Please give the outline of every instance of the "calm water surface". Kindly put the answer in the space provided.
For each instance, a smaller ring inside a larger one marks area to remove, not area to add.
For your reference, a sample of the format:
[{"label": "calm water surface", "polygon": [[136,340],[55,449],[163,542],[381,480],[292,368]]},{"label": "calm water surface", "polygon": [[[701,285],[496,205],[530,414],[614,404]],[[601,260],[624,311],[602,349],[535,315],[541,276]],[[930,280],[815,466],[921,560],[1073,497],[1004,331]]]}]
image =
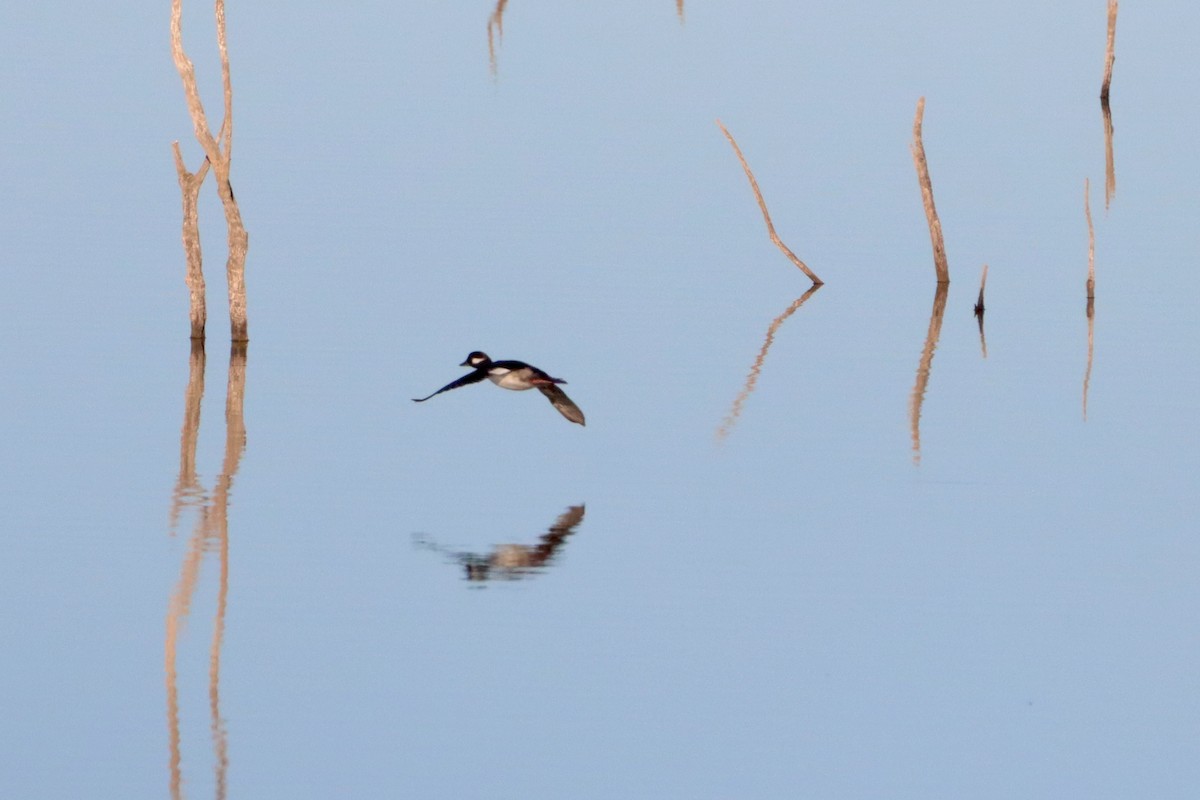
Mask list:
[{"label": "calm water surface", "polygon": [[[235,116],[233,179],[249,233],[250,348],[231,354],[225,330],[222,215],[209,183],[200,209],[211,307],[207,349],[190,353],[172,140],[200,164],[167,41],[168,8],[83,11],[53,2],[22,11],[0,34],[5,85],[0,252],[8,289],[0,295],[5,557],[0,562],[1,797],[436,797],[527,798],[1193,797],[1200,782],[1197,369],[1200,346],[1193,309],[1200,202],[1191,62],[1200,11],[1183,2],[1121,8],[1112,96],[1113,170],[1107,202],[1105,129],[1098,100],[1106,26],[1102,2],[963,8],[928,3],[799,10],[792,4],[613,3],[577,8],[481,1],[453,7],[295,5],[285,16],[229,4]],[[589,425],[568,425],[539,395],[471,385],[418,406],[408,402],[452,380],[473,349],[529,361],[566,380]],[[954,280],[939,298],[909,145],[916,100],[925,96],[924,140]],[[209,7],[187,7],[184,30],[211,115],[221,103]],[[717,117],[737,136],[783,240],[827,282],[817,293],[774,246]],[[1088,325],[1085,178],[1095,227],[1096,303]],[[984,262],[989,266],[983,335],[972,313]]]}]

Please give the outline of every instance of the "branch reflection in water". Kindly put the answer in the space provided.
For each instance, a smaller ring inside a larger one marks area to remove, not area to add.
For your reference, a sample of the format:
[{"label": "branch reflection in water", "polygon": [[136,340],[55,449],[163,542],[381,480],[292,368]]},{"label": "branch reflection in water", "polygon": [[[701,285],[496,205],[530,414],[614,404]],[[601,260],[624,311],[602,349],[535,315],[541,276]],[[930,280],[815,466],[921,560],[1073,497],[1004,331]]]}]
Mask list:
[{"label": "branch reflection in water", "polygon": [[1087,346],[1087,360],[1083,384],[1082,410],[1083,420],[1087,421],[1088,395],[1093,361],[1094,345],[1094,297],[1087,298],[1086,314],[1088,323]]},{"label": "branch reflection in water", "polygon": [[1088,231],[1088,275],[1086,283],[1086,292],[1089,299],[1094,298],[1095,280],[1095,243],[1094,228],[1090,211],[1090,180],[1085,178],[1084,208]]},{"label": "branch reflection in water", "polygon": [[724,441],[740,417],[744,403],[754,390],[767,354],[773,343],[775,335],[784,322],[793,314],[820,288],[822,284],[814,284],[773,321],[768,328],[761,348],[747,376],[743,389],[734,400],[730,410],[722,422],[716,433],[717,441]]},{"label": "branch reflection in water", "polygon": [[1092,367],[1094,336],[1094,301],[1095,279],[1095,242],[1094,229],[1090,212],[1089,193],[1089,182],[1085,178],[1084,207],[1088,230],[1088,275],[1086,283],[1086,292],[1087,300],[1086,313],[1088,321],[1088,342],[1087,363],[1083,383],[1082,414],[1085,422],[1087,418],[1087,412],[1088,392]]},{"label": "branch reflection in water", "polygon": [[[494,10],[488,20],[487,31],[489,70],[493,78],[497,77],[498,71],[497,50],[503,39],[503,16],[507,6],[508,0],[498,0]],[[676,0],[676,9],[678,18],[681,25],[685,23],[684,6],[684,0]]]},{"label": "branch reflection in water", "polygon": [[211,494],[207,497],[196,474],[196,452],[200,426],[200,410],[204,388],[205,355],[203,341],[193,339],[189,363],[189,379],[185,395],[184,419],[180,441],[180,468],[170,510],[170,531],[173,536],[185,510],[194,509],[196,520],[175,588],[169,600],[165,636],[164,657],[169,745],[169,784],[172,800],[183,798],[177,662],[180,633],[184,627],[199,580],[200,568],[206,553],[215,552],[218,558],[217,595],[208,665],[208,700],[210,728],[214,753],[215,797],[225,799],[228,756],[226,730],[220,711],[220,664],[227,605],[229,562],[228,500],[233,481],[246,446],[246,434],[243,415],[247,356],[245,343],[236,342],[231,346],[226,399],[226,432],[224,460]]},{"label": "branch reflection in water", "polygon": [[985,301],[985,292],[988,269],[988,265],[984,263],[982,273],[980,289],[977,302],[974,307],[974,314],[977,319],[981,343],[982,357],[987,359],[987,351],[985,334],[984,329],[984,315],[986,310]]},{"label": "branch reflection in water", "polygon": [[1113,144],[1113,126],[1109,102],[1106,98],[1101,101],[1102,114],[1104,127],[1106,162],[1105,207],[1107,211],[1115,194],[1116,185]]},{"label": "branch reflection in water", "polygon": [[939,340],[948,294],[948,283],[938,283],[935,294],[928,330],[909,403],[909,413],[914,465],[919,466],[921,461],[920,420],[922,407],[930,376],[932,361]]},{"label": "branch reflection in water", "polygon": [[438,544],[431,538],[421,535],[414,536],[414,544],[419,547],[446,555],[465,569],[465,579],[475,582],[484,582],[490,580],[519,580],[539,573],[551,564],[565,542],[584,518],[585,506],[581,505],[568,507],[539,539],[537,544],[503,544],[494,546],[491,552],[483,554],[454,550]]},{"label": "branch reflection in water", "polygon": [[508,0],[499,0],[488,22],[487,29],[489,61],[489,68],[493,77],[497,77],[498,71],[496,51],[497,42],[502,43],[503,35],[503,16]]}]

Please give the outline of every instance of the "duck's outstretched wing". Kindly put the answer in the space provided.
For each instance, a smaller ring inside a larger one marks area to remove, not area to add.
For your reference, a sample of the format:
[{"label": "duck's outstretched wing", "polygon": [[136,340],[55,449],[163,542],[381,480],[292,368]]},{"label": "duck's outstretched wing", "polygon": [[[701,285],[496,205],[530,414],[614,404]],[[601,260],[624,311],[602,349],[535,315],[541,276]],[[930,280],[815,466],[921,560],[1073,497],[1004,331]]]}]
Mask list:
[{"label": "duck's outstretched wing", "polygon": [[583,413],[579,408],[556,384],[538,384],[537,388],[546,396],[554,407],[568,420],[585,426],[585,418]]},{"label": "duck's outstretched wing", "polygon": [[423,402],[441,393],[448,391],[478,382],[482,380],[486,377],[486,372],[480,370],[476,370],[457,379],[424,398],[414,398],[413,402]]}]

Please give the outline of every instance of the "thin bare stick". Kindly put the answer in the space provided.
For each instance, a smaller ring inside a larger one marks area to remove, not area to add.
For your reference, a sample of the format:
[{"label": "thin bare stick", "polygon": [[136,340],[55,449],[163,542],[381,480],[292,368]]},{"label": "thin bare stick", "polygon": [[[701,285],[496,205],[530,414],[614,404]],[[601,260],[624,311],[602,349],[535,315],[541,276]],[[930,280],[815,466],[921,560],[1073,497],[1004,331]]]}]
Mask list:
[{"label": "thin bare stick", "polygon": [[729,412],[722,422],[716,434],[717,441],[725,440],[740,416],[744,403],[754,390],[768,352],[781,325],[794,313],[820,288],[820,284],[814,284],[771,323],[766,333],[763,344],[748,374],[743,388],[734,401]]},{"label": "thin bare stick", "polygon": [[974,314],[977,320],[981,342],[982,355],[985,360],[987,355],[986,341],[984,331],[984,314],[986,309],[984,299],[986,283],[988,271],[988,266],[985,262],[983,266],[980,289],[978,299],[974,307]]},{"label": "thin bare stick", "polygon": [[718,118],[716,122],[731,145],[748,179],[764,218],[770,239],[815,285],[819,286],[823,284],[822,280],[781,241],[774,228],[765,201],[754,176],[748,164],[734,138]]},{"label": "thin bare stick", "polygon": [[676,0],[677,14],[681,25],[685,23],[684,4],[684,0]]},{"label": "thin bare stick", "polygon": [[1111,112],[1108,99],[1104,98],[1101,102],[1105,141],[1106,167],[1105,198],[1105,209],[1108,210],[1115,192],[1115,175],[1113,141],[1113,126]]},{"label": "thin bare stick", "polygon": [[1118,9],[1118,0],[1108,0],[1107,40],[1105,65],[1100,96],[1102,100],[1107,101],[1109,97],[1113,66],[1115,58],[1114,46],[1115,42],[1115,32]]},{"label": "thin bare stick", "polygon": [[213,169],[226,218],[229,248],[227,268],[231,332],[232,341],[248,341],[244,269],[249,240],[230,183],[230,171],[232,132],[232,91],[226,37],[224,0],[215,0],[218,46],[221,62],[224,105],[224,118],[217,137],[213,136],[200,98],[193,65],[183,49],[181,25],[182,0],[172,0],[171,37],[173,59],[182,81],[195,135]]},{"label": "thin bare stick", "polygon": [[1094,234],[1094,230],[1090,211],[1089,194],[1089,180],[1085,178],[1084,208],[1088,229],[1088,276],[1086,284],[1087,297],[1089,300],[1094,298],[1095,280],[1094,253],[1095,249]]},{"label": "thin bare stick", "polygon": [[917,370],[915,384],[910,396],[909,408],[910,426],[914,465],[919,466],[921,459],[920,424],[921,411],[930,376],[933,357],[940,337],[948,293],[948,284],[938,282],[935,294],[927,335]]},{"label": "thin bare stick", "polygon": [[948,265],[941,226],[935,206],[932,187],[922,137],[922,129],[925,98],[921,97],[918,102],[913,127],[913,141],[911,149],[919,181],[925,213],[927,217],[934,257],[935,268],[938,284],[949,283]]}]

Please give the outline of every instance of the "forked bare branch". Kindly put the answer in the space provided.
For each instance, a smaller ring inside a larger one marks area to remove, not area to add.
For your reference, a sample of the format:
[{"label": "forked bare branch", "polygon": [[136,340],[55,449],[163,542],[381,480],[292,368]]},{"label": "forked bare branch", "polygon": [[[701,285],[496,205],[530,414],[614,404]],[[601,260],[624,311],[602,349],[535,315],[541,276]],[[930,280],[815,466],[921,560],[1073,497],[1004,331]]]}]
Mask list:
[{"label": "forked bare branch", "polygon": [[[244,272],[248,238],[230,182],[232,134],[232,91],[227,44],[224,0],[215,0],[218,48],[221,62],[224,109],[224,117],[217,136],[213,136],[199,93],[193,64],[186,54],[182,39],[182,0],[173,0],[170,31],[173,60],[182,80],[189,113],[197,140],[205,152],[207,161],[212,166],[226,219],[229,248],[227,271],[231,332],[232,341],[248,341],[248,331]],[[176,164],[185,198],[185,246],[189,259],[189,288],[193,293],[192,311],[193,337],[197,331],[197,305],[194,299],[196,283],[192,276],[192,261],[193,249],[189,247],[187,227],[188,188],[184,182],[185,169],[181,173],[182,159],[176,151]],[[199,308],[202,336],[204,308]],[[206,167],[196,173],[202,181]],[[193,253],[198,257],[199,251],[197,247]]]}]

